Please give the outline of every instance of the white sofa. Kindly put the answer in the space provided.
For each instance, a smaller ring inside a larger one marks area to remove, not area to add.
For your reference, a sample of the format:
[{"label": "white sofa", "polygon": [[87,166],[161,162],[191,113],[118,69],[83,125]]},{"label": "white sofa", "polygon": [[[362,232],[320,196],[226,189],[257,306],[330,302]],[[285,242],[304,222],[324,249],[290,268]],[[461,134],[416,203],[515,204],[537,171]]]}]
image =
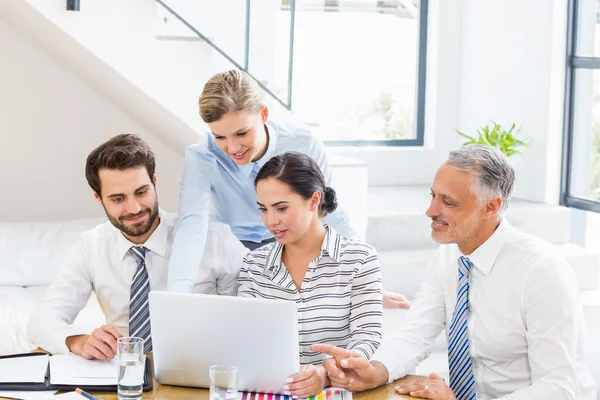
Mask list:
[{"label": "white sofa", "polygon": [[[105,219],[85,219],[59,222],[19,223],[0,223],[0,327],[0,355],[31,351],[35,347],[28,342],[26,331],[29,318],[39,300],[59,268],[62,261],[72,245],[77,241],[79,234],[105,221]],[[104,317],[94,296],[93,295],[74,323],[87,327],[91,330],[103,323]]]}]

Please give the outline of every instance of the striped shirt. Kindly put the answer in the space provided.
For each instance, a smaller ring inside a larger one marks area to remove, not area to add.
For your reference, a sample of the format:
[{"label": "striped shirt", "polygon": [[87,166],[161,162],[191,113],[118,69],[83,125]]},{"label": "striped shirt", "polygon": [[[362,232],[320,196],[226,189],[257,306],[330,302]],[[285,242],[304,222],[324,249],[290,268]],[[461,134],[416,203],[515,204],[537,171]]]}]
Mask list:
[{"label": "striped shirt", "polygon": [[375,249],[367,244],[341,236],[332,228],[326,226],[327,231],[319,254],[309,265],[299,292],[281,258],[284,246],[276,242],[265,245],[248,254],[240,271],[238,296],[271,299],[280,299],[297,302],[298,316],[300,360],[302,364],[321,364],[325,358],[323,354],[310,351],[309,346],[313,344],[329,344],[344,348],[352,349],[369,358],[380,345],[382,337],[382,293],[381,274],[377,255]]}]

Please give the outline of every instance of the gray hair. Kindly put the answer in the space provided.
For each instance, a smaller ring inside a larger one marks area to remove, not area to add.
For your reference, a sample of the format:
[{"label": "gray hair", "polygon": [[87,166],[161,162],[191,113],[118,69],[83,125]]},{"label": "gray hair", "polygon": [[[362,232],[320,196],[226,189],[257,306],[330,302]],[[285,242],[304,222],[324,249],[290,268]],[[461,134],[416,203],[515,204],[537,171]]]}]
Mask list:
[{"label": "gray hair", "polygon": [[472,173],[476,176],[472,191],[478,198],[478,204],[481,206],[493,198],[500,197],[502,202],[501,208],[498,212],[498,216],[502,216],[508,207],[515,180],[515,173],[513,168],[504,154],[496,148],[492,146],[475,144],[461,147],[458,149],[450,151],[447,162],[458,170]]}]

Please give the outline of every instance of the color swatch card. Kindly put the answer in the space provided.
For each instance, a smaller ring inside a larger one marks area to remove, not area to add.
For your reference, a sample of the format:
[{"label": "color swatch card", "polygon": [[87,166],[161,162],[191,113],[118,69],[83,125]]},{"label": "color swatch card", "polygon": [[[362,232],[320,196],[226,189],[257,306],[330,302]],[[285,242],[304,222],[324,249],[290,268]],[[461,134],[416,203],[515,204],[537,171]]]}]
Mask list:
[{"label": "color swatch card", "polygon": [[[332,388],[328,388],[323,391],[317,395],[309,398],[306,400],[352,400],[352,392],[342,389]],[[276,394],[255,393],[247,392],[239,392],[236,400],[294,400],[291,396]]]}]

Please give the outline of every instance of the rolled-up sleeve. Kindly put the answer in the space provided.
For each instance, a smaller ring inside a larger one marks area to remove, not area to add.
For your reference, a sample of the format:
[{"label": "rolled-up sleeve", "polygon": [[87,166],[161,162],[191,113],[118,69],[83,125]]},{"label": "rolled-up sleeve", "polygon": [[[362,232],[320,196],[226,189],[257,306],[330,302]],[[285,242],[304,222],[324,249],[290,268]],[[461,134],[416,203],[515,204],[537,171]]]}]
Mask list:
[{"label": "rolled-up sleeve", "polygon": [[351,292],[351,303],[350,318],[351,340],[347,347],[351,349],[359,352],[369,359],[380,346],[382,338],[383,311],[382,298],[382,292],[381,273],[377,253],[372,249],[366,258],[361,262],[361,266],[354,276]]},{"label": "rolled-up sleeve", "polygon": [[[178,292],[191,292],[194,287],[195,278],[202,280],[200,266],[204,251],[207,236],[210,205],[211,184],[205,172],[205,162],[193,149],[188,148],[186,152],[184,168],[182,176],[179,200],[179,217],[175,227],[174,236],[168,274],[168,290]],[[205,273],[210,274],[209,269]]]},{"label": "rolled-up sleeve", "polygon": [[72,325],[79,312],[85,307],[92,291],[92,280],[88,268],[87,254],[82,241],[78,241],[71,249],[59,271],[42,297],[39,304],[30,318],[28,326],[28,338],[31,343],[53,354],[70,352],[66,345],[66,339],[71,336],[90,333],[86,330]]}]

